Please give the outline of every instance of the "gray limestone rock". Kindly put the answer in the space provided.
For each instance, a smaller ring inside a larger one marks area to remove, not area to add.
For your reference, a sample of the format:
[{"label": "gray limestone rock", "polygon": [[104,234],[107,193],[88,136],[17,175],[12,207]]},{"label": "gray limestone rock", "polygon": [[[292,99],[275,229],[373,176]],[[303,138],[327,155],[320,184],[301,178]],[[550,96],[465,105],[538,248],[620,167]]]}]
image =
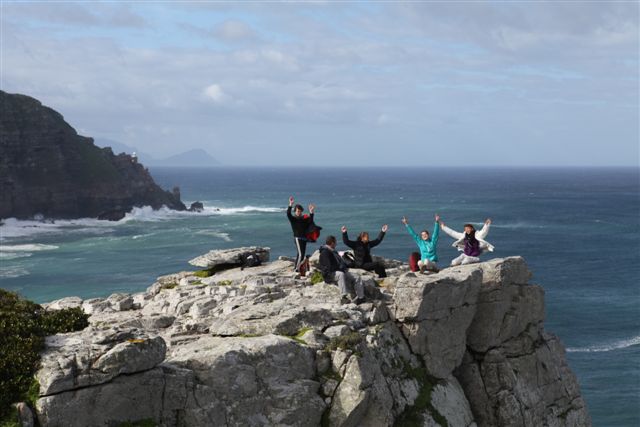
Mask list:
[{"label": "gray limestone rock", "polygon": [[82,307],[83,303],[82,299],[78,297],[73,296],[71,297],[67,297],[53,301],[47,304],[41,305],[48,310],[59,310],[69,308],[73,308]]},{"label": "gray limestone rock", "polygon": [[40,395],[42,396],[94,385],[105,383],[122,374],[129,374],[150,369],[164,360],[166,349],[165,341],[160,337],[150,337],[139,333],[134,330],[126,331],[97,331],[89,328],[84,331],[47,337],[47,347],[42,354],[41,367],[36,377],[40,385]]},{"label": "gray limestone rock", "polygon": [[[40,425],[114,425],[148,419],[159,425],[220,426],[272,425],[285,426],[320,425],[323,413],[332,426],[388,426],[406,419],[407,414],[419,415],[424,426],[436,425],[444,418],[450,426],[590,426],[590,420],[575,377],[565,362],[564,349],[558,339],[544,331],[544,293],[541,287],[527,284],[530,274],[522,257],[514,257],[445,269],[433,275],[409,274],[401,264],[378,287],[370,273],[362,272],[370,297],[364,305],[341,304],[338,287],[321,282],[315,285],[293,272],[290,260],[281,260],[246,269],[230,268],[201,279],[189,271],[162,277],[145,292],[136,295],[116,294],[104,299],[63,298],[50,307],[81,306],[90,314],[90,327],[83,331],[48,337],[39,372],[40,394],[36,407]],[[210,257],[226,264],[247,247]]]},{"label": "gray limestone rock", "polygon": [[397,284],[393,304],[394,318],[402,324],[402,329],[415,353],[422,355],[427,369],[431,375],[440,378],[447,378],[455,367],[461,363],[466,347],[466,332],[473,319],[482,278],[481,271],[477,269],[448,272],[443,271],[437,274],[415,277],[406,276]]},{"label": "gray limestone rock", "polygon": [[270,248],[254,247],[242,247],[244,248],[239,248],[223,250],[213,250],[205,254],[195,258],[189,261],[190,264],[196,266],[204,268],[212,268],[217,266],[234,265],[240,264],[243,258],[242,257],[253,253],[257,254],[263,264],[268,261]]}]

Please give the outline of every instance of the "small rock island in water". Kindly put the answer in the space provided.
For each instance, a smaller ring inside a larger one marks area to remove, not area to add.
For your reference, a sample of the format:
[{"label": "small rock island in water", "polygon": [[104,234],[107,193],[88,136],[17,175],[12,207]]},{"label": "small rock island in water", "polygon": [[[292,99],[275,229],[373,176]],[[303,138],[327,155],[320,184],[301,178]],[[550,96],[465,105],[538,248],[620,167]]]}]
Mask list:
[{"label": "small rock island in water", "polygon": [[114,220],[119,220],[134,207],[150,206],[157,209],[163,206],[177,210],[186,210],[180,199],[179,190],[165,191],[156,184],[146,168],[133,157],[123,153],[115,156],[110,148],[97,148],[91,138],[80,136],[64,119],[62,115],[31,97],[0,91],[0,197],[0,218],[28,219],[37,216],[54,219],[66,219],[87,217]]},{"label": "small rock island in water", "polygon": [[[293,272],[293,262],[284,258],[268,263],[269,248],[253,248],[213,251],[190,262],[207,269],[162,276],[144,292],[84,300],[72,297],[48,303],[47,310],[81,306],[90,315],[87,329],[48,337],[37,377],[39,388],[35,402],[35,414],[41,426],[125,425],[208,426],[505,426],[590,426],[591,421],[576,380],[565,359],[564,348],[558,338],[544,330],[544,290],[539,286],[528,283],[531,275],[521,256],[449,268],[427,275],[413,273],[402,262],[380,258],[390,275],[382,280],[363,270],[351,270],[364,278],[368,301],[362,304],[341,303],[339,289],[312,272],[307,278]],[[236,267],[247,253],[258,254],[262,265],[244,269]]]}]

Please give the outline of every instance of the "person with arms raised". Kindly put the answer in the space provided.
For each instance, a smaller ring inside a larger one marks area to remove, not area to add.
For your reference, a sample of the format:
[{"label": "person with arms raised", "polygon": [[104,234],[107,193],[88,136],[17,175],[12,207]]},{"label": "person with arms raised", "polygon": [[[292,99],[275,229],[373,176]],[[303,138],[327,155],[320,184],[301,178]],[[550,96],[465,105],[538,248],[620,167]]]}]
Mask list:
[{"label": "person with arms raised", "polygon": [[457,232],[446,226],[443,221],[440,222],[441,230],[456,240],[452,245],[459,251],[464,252],[459,256],[450,262],[452,266],[462,265],[480,262],[479,256],[486,251],[493,251],[495,247],[484,240],[488,233],[492,222],[489,218],[485,220],[483,228],[479,231],[476,231],[474,226],[470,223],[464,224],[464,232]]},{"label": "person with arms raised", "polygon": [[408,223],[408,219],[404,216],[401,220],[416,243],[420,251],[421,256],[418,265],[421,273],[427,271],[438,272],[439,270],[436,264],[438,260],[437,253],[437,244],[439,236],[439,225],[440,217],[437,213],[435,216],[435,222],[432,237],[426,229],[421,231],[419,236]]},{"label": "person with arms raised", "polygon": [[[295,263],[295,271],[298,272],[302,263],[305,261],[305,257],[307,241],[307,232],[313,221],[315,209],[315,205],[311,204],[308,207],[309,211],[309,215],[303,215],[304,208],[299,204],[294,205],[294,198],[292,195],[289,199],[289,204],[287,210],[287,215],[293,232],[297,253]],[[294,212],[292,215],[292,209]]]},{"label": "person with arms raised", "polygon": [[354,267],[370,271],[374,271],[381,278],[387,277],[384,265],[380,262],[374,262],[371,255],[371,249],[381,243],[388,228],[386,224],[382,226],[379,236],[374,240],[369,240],[369,234],[366,232],[360,232],[356,241],[349,240],[346,226],[341,227],[343,243],[354,251]]}]

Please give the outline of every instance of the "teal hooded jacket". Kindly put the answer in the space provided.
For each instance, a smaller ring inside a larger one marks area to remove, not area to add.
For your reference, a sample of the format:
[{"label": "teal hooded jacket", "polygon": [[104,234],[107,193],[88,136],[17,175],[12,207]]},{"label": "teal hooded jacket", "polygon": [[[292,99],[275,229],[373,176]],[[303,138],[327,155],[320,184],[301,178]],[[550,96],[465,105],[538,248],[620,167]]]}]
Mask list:
[{"label": "teal hooded jacket", "polygon": [[439,236],[439,223],[435,221],[434,229],[429,239],[423,240],[413,229],[409,224],[406,224],[406,227],[409,233],[413,238],[418,246],[420,250],[421,256],[421,260],[427,259],[434,262],[438,262],[437,251],[437,244]]}]

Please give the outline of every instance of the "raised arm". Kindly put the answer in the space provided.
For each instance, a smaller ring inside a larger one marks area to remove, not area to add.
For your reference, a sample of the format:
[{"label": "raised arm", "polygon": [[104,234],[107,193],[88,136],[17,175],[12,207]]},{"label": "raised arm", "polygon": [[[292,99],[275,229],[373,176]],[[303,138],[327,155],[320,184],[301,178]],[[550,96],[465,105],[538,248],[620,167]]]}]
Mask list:
[{"label": "raised arm", "polygon": [[376,239],[369,242],[369,247],[372,248],[380,244],[382,241],[388,228],[387,224],[383,225],[379,234],[377,238]]},{"label": "raised arm", "polygon": [[349,247],[353,249],[355,246],[356,244],[357,243],[348,239],[347,229],[346,226],[342,226],[341,230],[342,234],[342,239],[344,244]]},{"label": "raised arm", "polygon": [[421,239],[413,229],[407,222],[405,225],[407,230],[417,244],[420,244]]},{"label": "raised arm", "polygon": [[440,216],[436,213],[435,218],[433,233],[431,239],[434,244],[436,244],[439,238],[440,222]]},{"label": "raised arm", "polygon": [[294,220],[293,219],[293,215],[291,213],[294,201],[294,199],[292,195],[289,199],[289,204],[287,210],[287,216],[290,221]]},{"label": "raised arm", "polygon": [[444,232],[451,237],[457,240],[464,238],[464,233],[458,232],[452,229],[445,225],[445,223],[441,221],[440,223],[440,227],[442,230]]},{"label": "raised arm", "polygon": [[309,218],[310,218],[310,222],[312,222],[314,217],[315,210],[315,206],[314,204],[310,204],[308,207],[310,213]]},{"label": "raised arm", "polygon": [[482,229],[480,231],[476,232],[476,237],[482,239],[483,239],[487,236],[492,222],[490,218],[487,218]]}]

